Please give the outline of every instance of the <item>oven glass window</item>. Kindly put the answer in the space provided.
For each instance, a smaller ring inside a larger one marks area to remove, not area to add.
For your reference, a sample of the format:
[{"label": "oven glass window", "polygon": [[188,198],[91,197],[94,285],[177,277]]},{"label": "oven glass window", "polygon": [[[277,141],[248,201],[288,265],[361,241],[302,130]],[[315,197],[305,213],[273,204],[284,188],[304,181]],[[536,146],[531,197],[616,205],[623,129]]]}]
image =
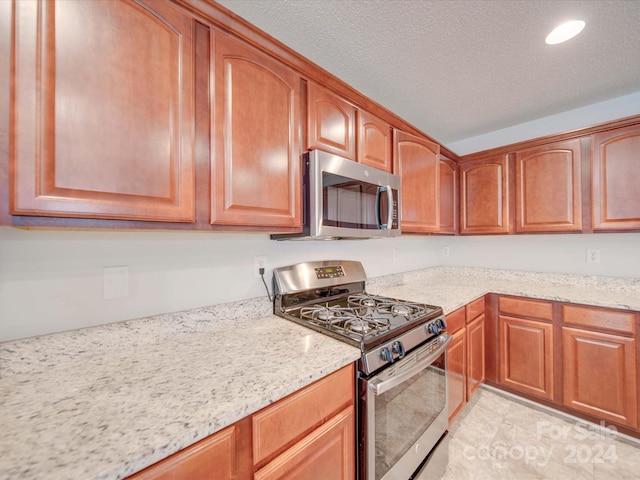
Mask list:
[{"label": "oven glass window", "polygon": [[440,367],[444,364],[444,354],[436,362],[418,374],[394,388],[376,397],[375,402],[375,480],[381,479],[416,442],[446,407],[446,382],[444,369]]},{"label": "oven glass window", "polygon": [[386,220],[388,208],[386,195],[378,195],[378,186],[364,182],[325,172],[322,172],[323,186],[323,218],[322,223],[326,226],[363,229],[379,229],[379,220],[376,212],[377,202],[380,201],[380,216]]}]

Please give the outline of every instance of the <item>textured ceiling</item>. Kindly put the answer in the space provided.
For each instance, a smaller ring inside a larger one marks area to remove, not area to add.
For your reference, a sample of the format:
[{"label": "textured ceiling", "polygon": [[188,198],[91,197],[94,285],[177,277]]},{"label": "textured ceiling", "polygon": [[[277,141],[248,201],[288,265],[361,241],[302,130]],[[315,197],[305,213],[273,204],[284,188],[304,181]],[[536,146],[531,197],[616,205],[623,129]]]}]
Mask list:
[{"label": "textured ceiling", "polygon": [[[219,0],[223,5],[411,123],[445,145],[467,138],[564,111],[640,91],[640,0],[585,0],[581,1],[543,0]],[[586,20],[586,28],[579,36],[564,44],[549,46],[543,42],[547,33],[561,21],[577,18]]]}]

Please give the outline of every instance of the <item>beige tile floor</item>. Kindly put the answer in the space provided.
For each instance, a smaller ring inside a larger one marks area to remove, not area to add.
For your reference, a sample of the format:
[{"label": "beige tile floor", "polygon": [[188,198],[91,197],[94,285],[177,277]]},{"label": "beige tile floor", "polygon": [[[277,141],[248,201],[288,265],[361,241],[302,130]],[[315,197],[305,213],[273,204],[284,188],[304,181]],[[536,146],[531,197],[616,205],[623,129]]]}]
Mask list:
[{"label": "beige tile floor", "polygon": [[579,420],[561,416],[516,400],[493,390],[482,388],[457,417],[450,429],[449,461],[448,468],[443,480],[583,480],[623,480],[640,479],[640,444],[617,438],[606,430],[590,427]]}]

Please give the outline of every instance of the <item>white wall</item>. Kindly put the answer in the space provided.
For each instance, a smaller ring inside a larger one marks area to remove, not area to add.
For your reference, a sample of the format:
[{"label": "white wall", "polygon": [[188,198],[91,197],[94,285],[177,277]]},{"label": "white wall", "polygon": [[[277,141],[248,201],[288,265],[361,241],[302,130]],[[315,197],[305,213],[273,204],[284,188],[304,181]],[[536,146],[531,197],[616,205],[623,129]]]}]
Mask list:
[{"label": "white wall", "polygon": [[[267,255],[267,281],[271,289],[271,270],[275,267],[311,260],[330,259],[351,259],[361,261],[370,277],[433,266],[437,264],[437,238],[410,236],[392,239],[343,241],[281,242],[271,241],[267,235],[157,232],[97,232],[20,230],[0,227],[0,341],[129,319],[266,295],[261,279],[253,277],[254,255]],[[123,298],[103,299],[103,267],[127,265],[129,295]],[[394,260],[393,249],[398,250],[399,258]]]},{"label": "white wall", "polygon": [[[439,237],[438,262],[442,265],[447,265],[543,272],[622,277],[640,277],[640,233],[608,233],[602,234],[513,235],[503,236]],[[600,264],[586,264],[586,249],[599,249],[601,260]],[[443,246],[449,246],[450,256],[443,256],[442,251]]]}]

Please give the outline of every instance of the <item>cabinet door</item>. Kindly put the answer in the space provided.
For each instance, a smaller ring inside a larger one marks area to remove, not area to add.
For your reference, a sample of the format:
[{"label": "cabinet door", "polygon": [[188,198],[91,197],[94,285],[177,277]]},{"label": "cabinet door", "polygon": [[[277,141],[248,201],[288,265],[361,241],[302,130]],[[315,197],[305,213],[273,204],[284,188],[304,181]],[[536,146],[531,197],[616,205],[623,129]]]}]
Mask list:
[{"label": "cabinet door", "polygon": [[241,450],[237,447],[243,442],[243,436],[249,437],[247,431],[241,432],[241,425],[248,423],[244,421],[233,425],[197,443],[178,452],[130,477],[131,480],[215,480],[219,479],[234,480],[247,480],[251,478],[251,459],[249,449]]},{"label": "cabinet door", "polygon": [[358,138],[357,161],[364,164],[384,171],[391,172],[393,167],[391,151],[392,143],[391,132],[391,128],[388,123],[373,115],[365,111],[358,111]]},{"label": "cabinet door", "polygon": [[460,234],[511,233],[511,228],[509,222],[509,194],[508,179],[509,175],[508,154],[493,158],[464,162],[459,165],[460,175]]},{"label": "cabinet door", "polygon": [[213,125],[215,152],[212,158],[211,179],[211,224],[225,225],[280,227],[301,227],[301,156],[299,136],[301,78],[279,62],[241,42],[216,32],[214,38],[215,92],[215,112]]},{"label": "cabinet door", "polygon": [[69,0],[41,2],[21,1],[15,3],[14,30],[15,34],[12,109],[11,214],[25,215],[191,222],[194,218],[194,190],[193,19],[167,3],[124,0]]},{"label": "cabinet door", "polygon": [[564,405],[600,418],[637,428],[637,420],[638,400],[636,390],[636,365],[635,340],[631,338],[567,327],[562,327],[563,353]]},{"label": "cabinet door", "polygon": [[457,229],[457,221],[458,217],[456,207],[458,196],[457,167],[457,163],[441,157],[440,162],[440,233],[456,233]]},{"label": "cabinet door", "polygon": [[516,169],[516,220],[515,224],[516,232],[537,232],[582,231],[581,160],[580,139],[567,140],[519,151],[515,153]]},{"label": "cabinet door", "polygon": [[439,145],[422,138],[395,129],[394,134],[394,172],[401,177],[402,187],[402,211],[401,226],[403,233],[437,232],[439,228],[440,218],[440,183],[439,172],[440,168],[439,153]]},{"label": "cabinet door", "polygon": [[354,408],[350,406],[262,468],[255,473],[254,480],[325,480],[329,479],[344,480],[353,480],[355,476],[355,445]]},{"label": "cabinet door", "polygon": [[499,380],[502,384],[523,392],[541,397],[553,401],[553,324],[500,315],[498,318],[499,322],[499,349],[500,353],[499,372]]},{"label": "cabinet door", "polygon": [[640,230],[640,125],[635,125],[592,135],[592,196],[593,230]]},{"label": "cabinet door", "polygon": [[356,108],[345,100],[334,93],[312,82],[308,84],[308,149],[319,149],[356,161],[355,123]]},{"label": "cabinet door", "polygon": [[466,401],[466,352],[467,347],[466,340],[466,328],[462,328],[452,335],[452,340],[447,349],[447,360],[448,364],[447,377],[447,397],[449,416],[449,423],[451,423],[455,417],[463,407]]},{"label": "cabinet door", "polygon": [[467,375],[467,401],[469,401],[474,393],[480,386],[485,379],[485,315],[483,314],[466,326],[467,336],[467,362],[468,366]]}]

